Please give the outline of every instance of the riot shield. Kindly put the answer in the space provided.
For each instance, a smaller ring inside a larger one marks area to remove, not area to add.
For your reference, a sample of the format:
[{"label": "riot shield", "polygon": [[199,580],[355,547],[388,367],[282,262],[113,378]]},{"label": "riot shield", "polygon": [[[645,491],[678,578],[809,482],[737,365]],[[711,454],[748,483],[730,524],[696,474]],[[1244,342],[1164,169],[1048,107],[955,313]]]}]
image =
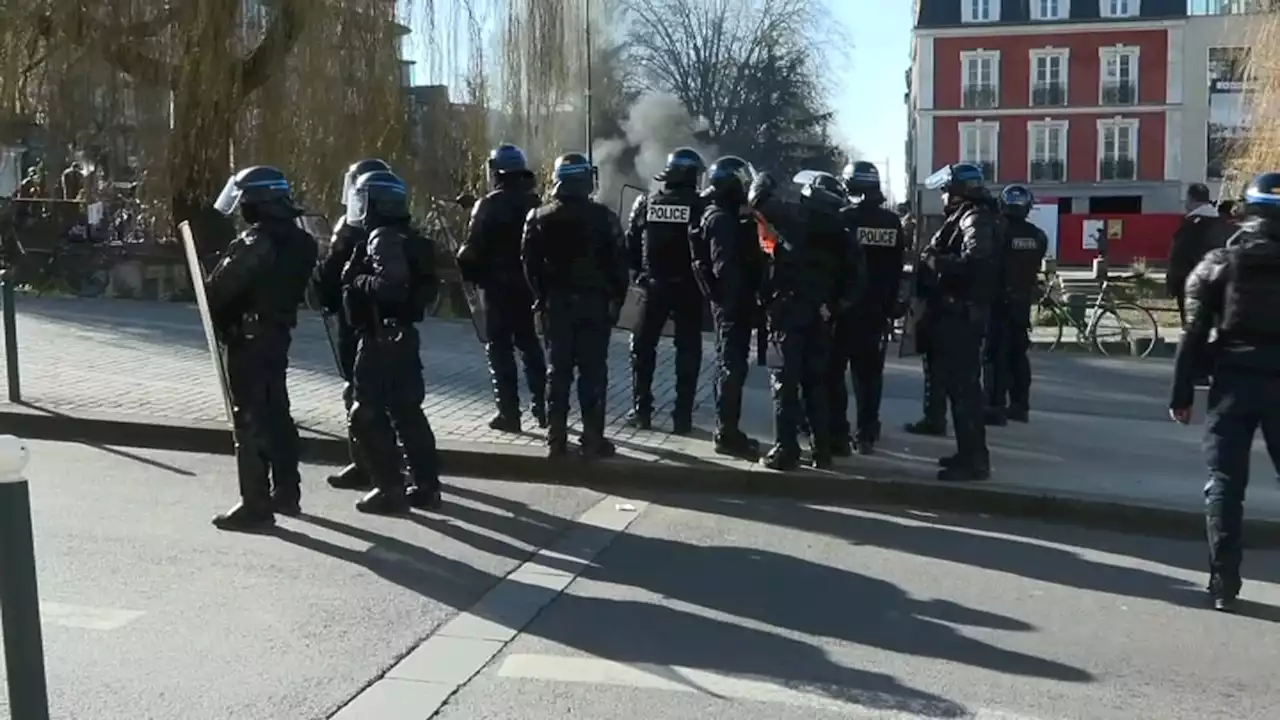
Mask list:
[{"label": "riot shield", "polygon": [[[488,343],[486,325],[486,310],[483,294],[477,286],[461,279],[461,271],[459,267],[459,280],[463,296],[468,308],[475,333],[479,342],[483,345]],[[426,218],[427,231],[442,239],[456,265],[458,252],[461,246],[456,236],[440,212],[436,211]],[[478,199],[471,195],[465,194],[457,197],[454,202],[470,213]]]},{"label": "riot shield", "polygon": [[904,270],[904,274],[900,284],[899,297],[906,302],[907,312],[902,319],[903,327],[898,346],[898,357],[902,358],[920,355],[920,350],[917,345],[917,323],[924,311],[924,301],[916,291],[916,277],[914,265],[910,270]]},{"label": "riot shield", "polygon": [[[308,308],[319,313],[322,325],[338,374],[345,380],[349,380],[344,372],[338,348],[338,317],[324,311],[315,293],[314,287],[309,286],[305,297]],[[316,242],[321,258],[325,255],[332,240],[332,226],[327,217],[320,213],[306,213],[297,219],[298,226],[309,234]]]},{"label": "riot shield", "polygon": [[214,370],[227,418],[234,430],[234,418],[227,374],[225,366],[223,346],[217,335],[213,322],[205,289],[206,276],[202,267],[194,234],[189,222],[183,221],[179,226],[180,235],[191,278],[193,292],[196,299]]}]

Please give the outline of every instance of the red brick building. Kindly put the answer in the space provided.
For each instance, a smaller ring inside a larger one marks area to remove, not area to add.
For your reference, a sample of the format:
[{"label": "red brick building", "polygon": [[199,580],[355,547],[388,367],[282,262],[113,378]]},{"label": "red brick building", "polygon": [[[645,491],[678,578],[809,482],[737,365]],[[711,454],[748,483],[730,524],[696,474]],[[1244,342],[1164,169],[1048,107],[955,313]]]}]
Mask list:
[{"label": "red brick building", "polygon": [[940,211],[937,193],[924,192],[919,184],[940,165],[962,161],[980,164],[993,184],[1026,183],[1041,198],[1058,198],[1061,213],[1176,212],[1181,204],[1182,182],[1174,153],[1179,146],[1177,122],[1169,123],[1169,113],[1181,109],[1181,28],[1187,20],[1185,0],[917,0],[908,106],[911,125],[908,159],[920,209],[927,215]]}]

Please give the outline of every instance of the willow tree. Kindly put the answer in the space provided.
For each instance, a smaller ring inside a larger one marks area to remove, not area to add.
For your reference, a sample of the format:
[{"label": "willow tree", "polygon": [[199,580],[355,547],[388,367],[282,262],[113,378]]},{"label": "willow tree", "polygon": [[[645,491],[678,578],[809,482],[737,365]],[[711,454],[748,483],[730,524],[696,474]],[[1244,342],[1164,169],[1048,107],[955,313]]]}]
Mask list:
[{"label": "willow tree", "polygon": [[1240,46],[1244,65],[1237,78],[1243,86],[1239,95],[1243,120],[1238,130],[1225,145],[1226,169],[1221,195],[1227,198],[1242,192],[1244,184],[1255,174],[1280,168],[1280,45],[1280,3],[1273,2],[1253,9],[1257,12],[1240,25],[1246,29],[1243,39],[1230,44]]}]

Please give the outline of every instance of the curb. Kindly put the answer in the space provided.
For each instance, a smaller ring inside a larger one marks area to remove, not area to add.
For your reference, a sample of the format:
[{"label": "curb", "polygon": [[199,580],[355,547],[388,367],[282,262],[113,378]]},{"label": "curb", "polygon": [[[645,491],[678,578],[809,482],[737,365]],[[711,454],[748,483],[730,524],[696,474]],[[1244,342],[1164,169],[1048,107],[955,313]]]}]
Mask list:
[{"label": "curb", "polygon": [[[1056,347],[1050,349],[1053,343],[1045,340],[1032,340],[1031,349],[1036,352],[1069,354],[1099,355],[1092,347],[1086,346],[1064,337],[1063,341]],[[1175,357],[1179,343],[1162,338],[1155,340],[1155,345],[1145,359],[1169,359]],[[1129,343],[1109,342],[1103,342],[1107,357],[1121,358],[1128,357],[1138,358],[1141,352]]]},{"label": "curb", "polygon": [[[573,472],[581,463],[575,459],[548,460],[540,447],[452,446],[441,443],[441,471],[447,475],[533,483],[567,485],[612,492],[624,490],[649,497],[669,493],[701,493],[777,497],[799,501],[868,506],[902,506],[938,511],[1029,519],[1127,533],[1196,540],[1204,539],[1204,515],[1199,511],[1131,504],[1112,498],[1087,495],[1048,495],[993,484],[967,485],[944,484],[899,472],[876,476],[806,470],[780,474],[755,466],[689,465],[625,458],[609,459],[597,465],[608,472]],[[0,408],[0,434],[13,434],[28,439],[226,455],[233,451],[231,432],[220,427],[170,424],[153,421],[60,414],[23,406]],[[348,458],[345,438],[314,434],[304,429],[300,444],[304,462],[344,465]],[[1280,547],[1280,519],[1246,519],[1245,533],[1249,547]]]}]

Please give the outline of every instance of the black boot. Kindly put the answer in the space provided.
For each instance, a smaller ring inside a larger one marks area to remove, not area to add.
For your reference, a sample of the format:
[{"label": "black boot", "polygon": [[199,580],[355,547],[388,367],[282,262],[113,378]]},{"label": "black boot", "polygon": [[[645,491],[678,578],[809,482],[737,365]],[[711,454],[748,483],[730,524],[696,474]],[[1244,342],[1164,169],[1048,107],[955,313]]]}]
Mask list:
[{"label": "black boot", "polygon": [[601,438],[589,440],[584,439],[581,444],[579,450],[581,457],[588,460],[601,459],[612,457],[616,455],[616,448],[613,443],[601,437]]},{"label": "black boot", "polygon": [[718,454],[754,461],[759,460],[760,450],[760,443],[740,432],[733,433],[717,434],[714,438],[714,451]]},{"label": "black boot", "polygon": [[403,488],[391,489],[376,488],[368,493],[356,503],[356,509],[362,513],[378,515],[391,515],[402,514],[408,511],[409,505]]},{"label": "black boot", "polygon": [[908,433],[913,435],[943,437],[947,435],[945,424],[939,424],[926,419],[923,419],[904,425],[903,430]]},{"label": "black boot", "polygon": [[936,476],[939,481],[950,482],[971,482],[984,481],[990,479],[990,468],[988,463],[971,461],[956,458],[949,461],[946,466],[939,470]]},{"label": "black boot", "polygon": [[631,427],[641,430],[650,430],[652,426],[651,421],[651,412],[649,411],[634,408],[625,415],[625,422]]},{"label": "black boot", "polygon": [[673,414],[673,434],[681,436],[690,435],[693,431],[692,413],[677,412]]},{"label": "black boot", "polygon": [[367,475],[354,464],[349,464],[336,474],[330,475],[327,479],[328,484],[334,489],[347,490],[368,490],[372,484]]},{"label": "black boot", "polygon": [[421,510],[434,511],[440,510],[443,505],[442,495],[438,485],[424,484],[412,485],[406,488],[405,496],[410,507]]},{"label": "black boot", "polygon": [[253,508],[241,502],[227,511],[214,517],[212,522],[215,527],[221,530],[244,532],[252,532],[268,530],[275,526],[275,517],[269,507]]},{"label": "black boot", "polygon": [[556,459],[565,457],[568,453],[568,446],[567,441],[561,440],[555,440],[547,442],[547,454],[549,459]]},{"label": "black boot", "polygon": [[1214,609],[1221,612],[1232,613],[1236,611],[1236,603],[1241,585],[1239,580],[1232,581],[1216,574],[1212,574],[1207,589]]},{"label": "black boot", "polygon": [[491,419],[488,425],[490,429],[511,433],[518,433],[522,432],[521,419],[518,413],[514,413],[499,411]]},{"label": "black boot", "polygon": [[853,442],[851,438],[846,435],[834,437],[831,444],[831,455],[835,457],[850,457],[853,453]]},{"label": "black boot", "polygon": [[798,469],[800,465],[800,456],[799,452],[792,450],[788,450],[775,445],[768,453],[764,459],[763,463],[766,468],[779,471],[789,471]]},{"label": "black boot", "polygon": [[297,517],[301,515],[300,497],[300,493],[296,491],[274,491],[271,497],[271,505],[274,513],[284,515],[290,517]]},{"label": "black boot", "polygon": [[865,456],[874,454],[876,439],[872,436],[859,436],[855,442],[855,449],[857,454]]},{"label": "black boot", "polygon": [[1016,406],[1011,406],[1007,413],[1008,420],[1016,422],[1025,423],[1029,422],[1029,411],[1026,407]]},{"label": "black boot", "polygon": [[1003,427],[1008,425],[1008,418],[1006,412],[1003,408],[989,408],[984,411],[984,424],[988,426]]}]

